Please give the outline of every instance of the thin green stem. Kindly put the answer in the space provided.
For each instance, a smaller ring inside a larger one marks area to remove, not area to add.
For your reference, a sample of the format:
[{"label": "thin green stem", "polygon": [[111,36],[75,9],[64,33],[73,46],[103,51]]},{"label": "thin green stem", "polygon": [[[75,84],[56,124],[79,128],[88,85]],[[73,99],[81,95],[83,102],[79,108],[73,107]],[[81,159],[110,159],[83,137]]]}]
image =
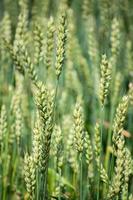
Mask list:
[{"label": "thin green stem", "polygon": [[59,169],[59,200],[61,200],[61,187],[60,186],[62,173],[61,175],[61,169]]},{"label": "thin green stem", "polygon": [[[102,159],[102,151],[103,153],[102,142],[103,138],[102,137],[103,133],[103,129],[104,115],[104,106],[101,106],[103,107],[99,107],[101,108],[100,111],[100,120],[101,118],[100,127],[100,141],[101,147],[100,154],[99,167],[101,167]],[[97,194],[97,200],[99,200],[100,196],[99,198],[100,194],[100,168],[99,170],[98,175],[98,179]]]},{"label": "thin green stem", "polygon": [[106,168],[107,172],[110,172],[109,166],[109,162],[110,152],[109,153],[108,148],[111,144],[111,137],[112,133],[111,135],[112,130],[113,118],[114,114],[114,110],[115,110],[114,106],[111,106],[111,111],[110,120],[110,124],[108,134],[107,144],[106,148],[106,152],[105,165],[105,170]]},{"label": "thin green stem", "polygon": [[84,199],[83,198],[83,192],[82,188],[83,184],[83,173],[82,169],[83,171],[82,166],[83,168],[82,163],[82,154],[81,152],[79,156],[80,170],[80,200]]},{"label": "thin green stem", "polygon": [[39,200],[39,195],[40,197],[39,190],[39,172],[37,167],[36,172],[36,191],[35,198],[38,200]]}]

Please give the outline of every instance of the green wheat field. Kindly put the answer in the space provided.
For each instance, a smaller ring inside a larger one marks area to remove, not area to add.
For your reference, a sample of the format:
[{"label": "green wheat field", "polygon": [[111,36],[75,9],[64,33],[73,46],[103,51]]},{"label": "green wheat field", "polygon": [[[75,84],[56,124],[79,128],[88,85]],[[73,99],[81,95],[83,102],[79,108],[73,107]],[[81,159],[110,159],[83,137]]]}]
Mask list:
[{"label": "green wheat field", "polygon": [[133,0],[0,0],[0,200],[133,200]]}]

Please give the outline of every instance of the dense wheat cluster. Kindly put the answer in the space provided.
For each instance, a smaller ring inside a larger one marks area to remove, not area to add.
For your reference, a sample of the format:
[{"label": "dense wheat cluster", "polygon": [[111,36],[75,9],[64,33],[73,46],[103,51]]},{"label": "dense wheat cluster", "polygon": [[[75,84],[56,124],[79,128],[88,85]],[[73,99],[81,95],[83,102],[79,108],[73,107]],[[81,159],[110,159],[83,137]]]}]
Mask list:
[{"label": "dense wheat cluster", "polygon": [[133,22],[133,0],[59,0],[1,0],[0,3],[0,200],[118,200],[133,200]]}]

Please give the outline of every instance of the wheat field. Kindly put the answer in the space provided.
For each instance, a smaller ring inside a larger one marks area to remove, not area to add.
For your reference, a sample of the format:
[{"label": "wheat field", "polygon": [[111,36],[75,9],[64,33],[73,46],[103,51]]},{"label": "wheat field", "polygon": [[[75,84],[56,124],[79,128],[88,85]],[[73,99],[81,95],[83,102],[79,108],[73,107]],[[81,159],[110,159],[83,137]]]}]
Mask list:
[{"label": "wheat field", "polygon": [[0,3],[0,200],[118,200],[133,200],[133,0],[77,0],[1,0]]}]

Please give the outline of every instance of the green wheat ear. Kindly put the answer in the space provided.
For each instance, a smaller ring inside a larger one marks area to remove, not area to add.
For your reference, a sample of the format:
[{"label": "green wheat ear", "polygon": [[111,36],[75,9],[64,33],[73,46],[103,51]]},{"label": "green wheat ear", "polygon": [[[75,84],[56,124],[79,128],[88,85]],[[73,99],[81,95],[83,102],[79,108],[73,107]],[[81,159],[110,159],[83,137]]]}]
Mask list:
[{"label": "green wheat ear", "polygon": [[30,199],[34,199],[35,195],[35,191],[36,179],[36,172],[35,172],[36,170],[34,160],[32,156],[33,155],[29,156],[28,154],[26,154],[24,160],[24,174],[26,186],[27,192],[29,193]]},{"label": "green wheat ear", "polygon": [[45,55],[46,59],[45,57],[46,61],[46,67],[48,71],[52,66],[53,53],[54,47],[54,37],[55,29],[53,16],[52,18],[51,16],[48,22],[47,29],[46,48],[46,57]]},{"label": "green wheat ear", "polygon": [[54,155],[56,160],[57,158],[58,160],[58,152],[59,148],[62,138],[62,132],[60,126],[55,125],[52,136],[51,141],[52,139],[51,143],[52,141],[51,146],[52,155]]},{"label": "green wheat ear", "polygon": [[92,14],[93,16],[93,1],[91,0],[83,0],[82,7],[82,16],[83,20],[88,20],[88,19]]},{"label": "green wheat ear", "polygon": [[121,89],[120,85],[121,86],[123,79],[123,77],[121,73],[119,72],[117,72],[115,78],[115,82],[114,87],[113,94],[111,98],[112,100],[112,104],[115,106],[117,103],[119,99],[120,87]]},{"label": "green wheat ear", "polygon": [[82,153],[83,149],[83,144],[84,128],[84,121],[83,112],[80,100],[77,100],[77,103],[76,103],[73,116],[74,116],[74,142],[76,150],[80,153]]},{"label": "green wheat ear", "polygon": [[31,80],[36,87],[39,87],[37,86],[38,78],[37,74],[34,68],[34,66],[32,62],[26,47],[23,40],[21,40],[18,45],[19,47],[19,51],[20,55],[19,57],[21,65],[23,65],[25,70],[25,72],[26,70]]},{"label": "green wheat ear", "polygon": [[110,9],[110,2],[106,0],[102,0],[99,2],[100,12],[100,18],[102,26],[100,27],[104,30],[102,31],[106,31],[106,33],[108,29],[110,24],[109,19],[110,11],[109,7]]},{"label": "green wheat ear", "polygon": [[128,93],[129,97],[129,102],[131,105],[132,107],[133,105],[133,83],[130,83],[129,85],[129,89]]},{"label": "green wheat ear", "polygon": [[49,157],[50,151],[51,138],[53,127],[53,115],[52,117],[53,113],[53,93],[49,92],[45,86],[42,82],[39,82],[38,85],[37,91],[35,95],[35,99],[37,108],[38,110],[40,122],[40,128],[42,132],[41,135],[41,140],[40,157],[40,168],[43,174],[44,172],[44,175],[47,171]]},{"label": "green wheat ear", "polygon": [[124,182],[122,188],[122,190],[123,200],[127,200],[128,198],[128,186],[130,175],[133,174],[132,167],[132,157],[130,152],[129,149],[125,148],[125,156],[124,169],[124,173],[123,171],[124,177]]},{"label": "green wheat ear", "polygon": [[3,39],[5,48],[9,51],[10,54],[14,64],[17,71],[20,71],[18,72],[24,75],[25,71],[24,72],[24,67],[20,59],[20,56],[18,54],[18,49],[14,48],[12,44],[8,41],[5,39]]},{"label": "green wheat ear", "polygon": [[132,44],[131,40],[128,40],[126,43],[126,67],[127,65],[126,73],[130,75],[132,78],[132,71],[133,73],[132,66]]},{"label": "green wheat ear", "polygon": [[87,131],[85,133],[84,146],[86,150],[86,152],[85,157],[86,155],[86,161],[88,165],[91,164],[91,163],[93,159],[93,151],[91,142],[90,137],[90,136]]},{"label": "green wheat ear", "polygon": [[33,145],[32,152],[35,164],[38,169],[39,169],[40,164],[41,160],[41,155],[42,141],[41,143],[42,135],[41,137],[42,131],[40,129],[40,122],[38,114],[37,116],[37,120],[35,124],[35,126],[33,132],[33,141],[32,139],[33,144],[31,145]]},{"label": "green wheat ear", "polygon": [[28,17],[26,12],[24,11],[20,13],[18,17],[18,20],[15,34],[15,38],[13,44],[14,48],[16,52],[19,50],[19,43],[22,41],[26,42],[27,26],[28,21],[27,18]]},{"label": "green wheat ear", "polygon": [[122,190],[123,183],[124,183],[123,179],[124,177],[123,172],[124,168],[125,156],[125,144],[124,137],[122,134],[117,141],[117,146],[116,159],[115,174],[114,173],[112,184],[109,189],[108,195],[108,199],[112,199],[113,197],[118,195]]},{"label": "green wheat ear", "polygon": [[3,144],[5,136],[6,136],[7,130],[7,115],[6,106],[4,105],[3,104],[1,108],[0,121],[0,151],[1,151],[4,144]]},{"label": "green wheat ear", "polygon": [[107,184],[109,183],[109,179],[105,169],[104,168],[104,167],[101,161],[101,140],[100,131],[100,127],[98,123],[96,123],[95,128],[94,143],[94,152],[95,158],[97,169],[100,174],[100,177],[103,182]]},{"label": "green wheat ear", "polygon": [[44,41],[44,35],[43,33],[40,25],[36,23],[33,31],[34,39],[34,44],[35,48],[34,55],[34,64],[37,65],[39,64],[43,57],[43,50],[44,46],[43,48],[44,44],[43,45]]},{"label": "green wheat ear", "polygon": [[6,40],[7,41],[10,43],[12,39],[12,32],[11,21],[10,16],[8,12],[5,12],[4,15],[3,19],[2,20],[1,22],[0,20],[0,39],[4,37]]},{"label": "green wheat ear", "polygon": [[110,81],[111,77],[111,67],[107,59],[106,55],[104,55],[102,56],[101,67],[101,74],[100,83],[99,94],[99,98],[102,106],[104,106],[109,90]]},{"label": "green wheat ear", "polygon": [[128,96],[124,96],[119,104],[117,108],[116,113],[114,120],[113,131],[113,141],[114,145],[118,146],[117,145],[117,142],[120,137],[123,130],[123,125],[125,120],[126,114],[128,107],[129,98]]},{"label": "green wheat ear", "polygon": [[120,46],[120,26],[119,22],[117,18],[114,18],[112,22],[112,26],[111,39],[110,38],[111,42],[111,48],[112,56],[114,56],[118,55]]},{"label": "green wheat ear", "polygon": [[63,10],[59,18],[59,21],[57,33],[57,40],[56,55],[56,61],[55,66],[57,79],[59,79],[59,77],[61,73],[64,61],[65,55],[66,38],[66,21],[67,17],[66,19],[67,15],[66,17],[66,11],[63,12]]},{"label": "green wheat ear", "polygon": [[86,27],[88,46],[88,53],[92,64],[97,65],[97,64],[99,60],[99,54],[98,47],[98,43],[96,39],[96,21],[94,17],[93,16],[89,16],[89,19],[87,20]]}]

